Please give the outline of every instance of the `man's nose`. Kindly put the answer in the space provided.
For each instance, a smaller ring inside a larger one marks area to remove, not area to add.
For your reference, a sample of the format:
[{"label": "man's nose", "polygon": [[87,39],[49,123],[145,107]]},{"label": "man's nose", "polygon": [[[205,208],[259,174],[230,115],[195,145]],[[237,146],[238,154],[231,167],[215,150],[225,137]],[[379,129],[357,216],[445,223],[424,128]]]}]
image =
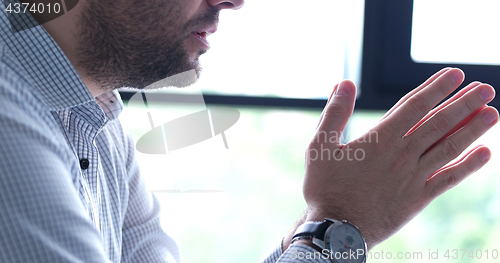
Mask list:
[{"label": "man's nose", "polygon": [[235,10],[241,8],[244,4],[244,0],[207,0],[208,2],[211,6],[216,7],[220,9],[233,9]]}]

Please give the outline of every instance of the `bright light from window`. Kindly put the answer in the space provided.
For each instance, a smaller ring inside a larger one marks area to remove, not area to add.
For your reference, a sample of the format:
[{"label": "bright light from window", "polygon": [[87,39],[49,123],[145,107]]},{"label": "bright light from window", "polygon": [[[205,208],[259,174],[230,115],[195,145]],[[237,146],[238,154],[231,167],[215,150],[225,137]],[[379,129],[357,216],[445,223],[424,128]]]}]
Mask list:
[{"label": "bright light from window", "polygon": [[500,39],[498,35],[500,31],[500,17],[498,13],[500,9],[500,0],[477,0],[473,1],[465,0],[414,0],[411,57],[415,62],[430,63],[482,64],[489,65],[500,65]]}]

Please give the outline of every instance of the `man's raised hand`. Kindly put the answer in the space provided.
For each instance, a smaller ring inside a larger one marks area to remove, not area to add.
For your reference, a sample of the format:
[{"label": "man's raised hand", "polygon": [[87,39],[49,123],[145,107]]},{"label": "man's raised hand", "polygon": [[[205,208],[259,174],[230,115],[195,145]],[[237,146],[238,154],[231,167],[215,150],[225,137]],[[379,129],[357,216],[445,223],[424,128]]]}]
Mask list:
[{"label": "man's raised hand", "polygon": [[361,137],[344,145],[340,143],[340,135],[353,111],[356,92],[354,84],[345,80],[335,87],[334,92],[321,115],[320,122],[306,152],[306,169],[303,191],[308,207],[306,220],[322,220],[326,217],[342,220],[346,219],[359,227],[370,248],[388,238],[407,223],[421,211],[434,199],[460,182],[466,177],[481,168],[490,158],[491,153],[487,147],[481,146],[474,148],[453,164],[448,164],[498,121],[498,112],[493,108],[485,105],[494,98],[495,92],[490,85],[474,82],[435,109],[432,109],[457,88],[464,81],[464,74],[460,69],[447,68],[440,71],[400,100],[382,119],[377,125]]}]

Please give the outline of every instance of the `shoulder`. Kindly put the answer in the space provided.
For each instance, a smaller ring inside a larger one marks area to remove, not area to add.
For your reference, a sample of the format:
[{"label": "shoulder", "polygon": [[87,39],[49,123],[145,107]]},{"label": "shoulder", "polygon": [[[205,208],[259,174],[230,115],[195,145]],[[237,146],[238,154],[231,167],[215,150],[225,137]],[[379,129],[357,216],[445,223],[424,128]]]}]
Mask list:
[{"label": "shoulder", "polygon": [[22,71],[18,71],[16,63],[7,61],[5,55],[0,58],[0,143],[0,158],[16,162],[16,158],[34,158],[44,154],[51,154],[62,157],[67,154],[64,145],[65,141],[60,129],[49,109],[41,101],[32,85],[23,76]]},{"label": "shoulder", "polygon": [[50,112],[41,101],[38,97],[31,84],[26,81],[23,76],[14,70],[11,65],[6,63],[2,60],[0,60],[0,119],[4,128],[6,123],[10,123],[15,126],[22,126],[27,129],[30,129],[34,131],[45,131],[47,132],[53,129],[54,120]]},{"label": "shoulder", "polygon": [[[13,106],[15,110],[26,109],[26,112],[37,112],[39,113],[47,111],[44,106],[37,97],[37,95],[28,79],[24,69],[20,66],[18,61],[13,58],[11,54],[5,52],[5,48],[0,44],[0,101],[2,102],[0,105],[0,114],[4,115],[8,113],[13,113]],[[5,106],[4,104],[8,104],[10,108]]]}]

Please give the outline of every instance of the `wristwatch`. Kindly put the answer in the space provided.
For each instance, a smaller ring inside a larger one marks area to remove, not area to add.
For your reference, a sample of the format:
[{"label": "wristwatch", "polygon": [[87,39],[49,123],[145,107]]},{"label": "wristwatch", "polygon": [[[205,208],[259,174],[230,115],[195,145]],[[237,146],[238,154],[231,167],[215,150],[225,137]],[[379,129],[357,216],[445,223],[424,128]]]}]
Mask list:
[{"label": "wristwatch", "polygon": [[307,239],[322,249],[321,253],[321,257],[325,259],[329,259],[333,262],[340,263],[362,263],[366,262],[367,246],[364,238],[357,227],[345,220],[341,221],[329,218],[325,218],[324,222],[318,221],[313,221],[307,222],[298,227],[292,239],[292,243],[301,239]]}]

